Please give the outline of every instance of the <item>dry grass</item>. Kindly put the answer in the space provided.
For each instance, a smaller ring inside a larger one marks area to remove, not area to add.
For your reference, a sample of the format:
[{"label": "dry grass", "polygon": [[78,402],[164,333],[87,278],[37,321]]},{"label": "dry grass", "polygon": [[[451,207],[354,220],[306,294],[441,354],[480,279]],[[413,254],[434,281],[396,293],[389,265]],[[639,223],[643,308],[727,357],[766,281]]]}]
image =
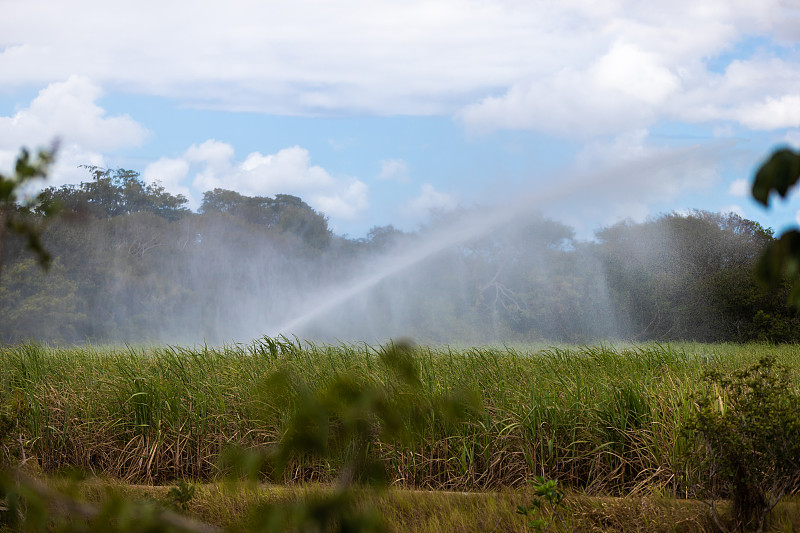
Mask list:
[{"label": "dry grass", "polygon": [[[454,532],[530,532],[522,517],[515,512],[516,506],[530,500],[532,493],[526,488],[488,492],[455,492],[394,489],[380,492],[365,491],[359,498],[363,505],[375,509],[383,519],[388,531],[423,533]],[[700,502],[666,498],[656,495],[620,498],[594,497],[568,491],[561,511],[566,528],[555,524],[549,531],[664,533],[668,532],[687,533],[714,531],[706,506]],[[188,504],[187,514],[194,518],[223,528],[228,531],[249,531],[252,527],[253,510],[266,503],[286,503],[307,498],[328,490],[324,485],[283,486],[257,485],[245,483],[214,483],[196,486],[195,496]],[[111,480],[90,479],[79,483],[55,480],[49,483],[73,494],[81,500],[100,504],[112,497],[121,497],[127,500],[152,501],[169,506],[168,486],[131,485]],[[779,505],[775,512],[774,531],[795,531],[800,523],[800,507],[794,500]]]}]

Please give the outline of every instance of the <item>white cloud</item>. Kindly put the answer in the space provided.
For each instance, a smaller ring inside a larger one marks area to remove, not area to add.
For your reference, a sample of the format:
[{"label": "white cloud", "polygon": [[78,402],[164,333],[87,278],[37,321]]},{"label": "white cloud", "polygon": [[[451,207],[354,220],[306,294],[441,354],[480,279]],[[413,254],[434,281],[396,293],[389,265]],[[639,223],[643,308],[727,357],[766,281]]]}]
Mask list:
[{"label": "white cloud", "polygon": [[[62,143],[57,151],[56,160],[46,180],[39,185],[43,187],[53,186],[57,187],[66,184],[75,184],[90,179],[89,172],[82,166],[95,166],[102,167],[106,166],[105,158],[100,153],[85,149],[76,144],[66,144]],[[14,163],[19,153],[19,148],[9,149],[0,149],[0,173],[7,174],[12,172]],[[45,144],[40,144],[37,148],[48,146]]]},{"label": "white cloud", "polygon": [[330,189],[338,183],[321,167],[310,164],[310,155],[307,150],[297,146],[283,149],[275,154],[263,155],[257,152],[251,153],[240,163],[232,162],[234,151],[232,146],[216,141],[207,141],[201,145],[189,147],[185,156],[191,161],[207,165],[194,179],[193,185],[197,190],[205,191],[217,188],[228,188],[247,195],[274,195],[279,193],[298,194],[321,189]]},{"label": "white cloud", "polygon": [[732,213],[737,215],[742,218],[746,218],[743,208],[737,204],[734,204],[720,208],[719,212],[723,214]]},{"label": "white cloud", "polygon": [[409,178],[409,171],[405,162],[401,159],[389,159],[387,160],[382,160],[380,173],[378,174],[377,178],[381,180],[395,180],[399,182],[407,182]]},{"label": "white cloud", "polygon": [[143,142],[147,134],[146,129],[127,115],[107,116],[106,111],[95,103],[102,93],[99,87],[84,77],[72,76],[66,81],[53,83],[41,90],[29,106],[18,111],[12,116],[0,117],[0,146],[39,145],[59,136],[65,145],[77,145],[94,151],[109,151],[123,147],[138,146]]},{"label": "white cloud", "polygon": [[190,199],[190,206],[197,208],[201,201],[192,195],[193,190],[199,193],[219,188],[233,190],[248,196],[274,196],[279,193],[300,196],[314,208],[334,219],[345,220],[355,219],[368,208],[368,186],[356,178],[335,178],[320,166],[312,164],[310,153],[306,149],[296,146],[283,149],[273,154],[250,153],[241,161],[236,160],[234,148],[230,144],[213,139],[189,147],[180,158],[163,158],[149,165],[143,174],[147,180],[159,179],[169,192],[184,194]]},{"label": "white cloud", "polygon": [[184,155],[187,160],[191,162],[197,163],[201,162],[217,168],[227,168],[229,161],[234,155],[234,149],[232,145],[212,139],[210,139],[198,145],[193,145],[188,148]]},{"label": "white cloud", "polygon": [[465,107],[458,115],[469,129],[489,131],[496,129],[534,129],[570,137],[586,137],[640,128],[653,122],[671,106],[670,100],[684,88],[678,65],[670,65],[668,57],[648,49],[646,44],[637,44],[620,39],[610,44],[608,50],[594,56],[585,66],[568,65],[548,74],[516,82],[502,96],[491,96]]},{"label": "white cloud", "polygon": [[438,192],[430,183],[424,183],[421,188],[420,195],[410,201],[401,209],[406,216],[419,219],[427,216],[433,210],[450,211],[457,207],[457,202],[454,197],[446,193]]},{"label": "white cloud", "polygon": [[[224,4],[142,1],[132,4],[79,0],[63,5],[44,0],[30,0],[9,5],[0,24],[0,85],[11,88],[50,83],[78,74],[111,88],[124,88],[125,92],[166,96],[185,104],[224,109],[293,114],[344,113],[395,114],[450,114],[462,110],[460,117],[472,129],[531,128],[574,137],[646,127],[657,119],[734,120],[758,129],[784,124],[770,114],[787,111],[789,124],[797,122],[794,113],[800,67],[795,59],[786,59],[779,69],[768,52],[712,70],[708,65],[750,36],[793,46],[799,38],[791,3],[779,0],[675,0],[656,4],[627,0],[545,2],[449,0],[346,0],[332,4],[303,0],[281,3],[232,0]],[[192,10],[192,24],[185,23],[187,8]]]},{"label": "white cloud", "polygon": [[107,166],[105,157],[100,153],[86,149],[74,143],[61,145],[56,156],[56,161],[47,180],[46,186],[57,186],[67,184],[74,184],[89,180],[90,176],[87,170],[82,166],[90,166],[105,167]]},{"label": "white cloud", "polygon": [[[780,129],[790,127],[795,128],[800,126],[800,94],[790,94],[777,97],[768,97],[762,102],[749,103],[741,107],[736,114],[740,122],[751,129],[764,130]],[[800,88],[800,82],[797,87]]]},{"label": "white cloud", "polygon": [[603,56],[592,66],[590,73],[597,87],[610,89],[636,101],[651,105],[656,105],[661,103],[680,88],[680,80],[675,74],[661,64],[662,59],[655,54],[628,43],[616,42],[607,53]]},{"label": "white cloud", "polygon": [[721,73],[709,69],[710,60],[726,52],[736,42],[757,34],[768,36],[777,29],[786,13],[780,2],[765,2],[752,5],[708,1],[684,2],[679,0],[668,5],[660,4],[650,17],[627,2],[609,2],[623,10],[606,19],[606,28],[597,20],[580,55],[562,54],[564,61],[559,67],[518,78],[505,90],[464,107],[458,116],[469,129],[480,132],[501,129],[533,129],[569,137],[588,137],[648,126],[659,120],[681,120],[690,122],[733,121],[754,129],[773,129],[800,126],[800,107],[797,95],[800,90],[800,62],[779,59],[764,53],[752,52],[753,57],[731,61]]},{"label": "white cloud", "polygon": [[735,179],[730,185],[728,189],[728,194],[738,197],[746,197],[750,195],[750,182],[746,179]]},{"label": "white cloud", "polygon": [[666,58],[648,50],[647,45],[617,43],[582,70],[569,66],[549,75],[516,82],[502,95],[488,97],[467,106],[458,114],[459,118],[470,130],[491,131],[497,129],[533,129],[569,137],[590,137],[643,127],[664,119],[691,122],[733,121],[751,129],[766,130],[800,126],[800,64],[767,58],[732,62],[722,74],[714,74],[690,58]]},{"label": "white cloud", "polygon": [[795,221],[797,225],[800,225],[800,210],[797,210],[795,214]]},{"label": "white cloud", "polygon": [[109,116],[105,110],[96,103],[102,94],[101,88],[84,77],[72,76],[65,81],[53,83],[42,89],[30,103],[10,116],[0,116],[0,168],[10,168],[21,146],[31,149],[46,146],[56,138],[60,139],[60,145],[55,164],[47,183],[56,186],[68,183],[76,183],[88,179],[86,169],[79,169],[79,165],[105,166],[104,154],[117,149],[139,146],[147,137],[147,130],[127,115]]},{"label": "white cloud", "polygon": [[548,79],[515,83],[505,94],[499,97],[488,97],[477,103],[466,106],[457,116],[470,131],[489,132],[499,129],[533,129],[569,137],[585,138],[641,126],[652,121],[653,115],[650,109],[642,102],[633,101],[612,87],[593,85],[586,80],[587,73],[565,68]]},{"label": "white cloud", "polygon": [[367,195],[368,191],[368,186],[359,180],[351,178],[345,188],[328,195],[322,194],[314,196],[310,199],[311,204],[319,211],[334,219],[351,220],[356,219],[360,214],[366,210],[369,204]]},{"label": "white cloud", "polygon": [[[146,166],[142,174],[144,180],[150,183],[159,182],[165,189],[173,194],[181,194],[188,198],[192,197],[190,188],[183,183],[189,172],[189,163],[186,159],[178,158],[169,158],[163,157]],[[193,204],[192,207],[198,207]]]},{"label": "white cloud", "polygon": [[[475,3],[468,0],[391,0],[384,2],[349,0],[334,5],[308,0],[300,0],[279,5],[236,0],[223,4],[143,1],[136,4],[111,6],[92,0],[78,0],[67,9],[43,0],[29,0],[4,11],[0,44],[0,84],[7,86],[47,82],[77,72],[106,84],[123,86],[128,90],[164,95],[215,107],[281,112],[310,112],[349,109],[396,113],[438,112],[452,107],[451,96],[465,102],[476,91],[496,86],[498,79],[508,82],[529,59],[516,43],[530,40],[530,28],[518,25],[519,15],[544,27],[526,6]],[[497,52],[509,51],[502,63],[497,61]],[[186,10],[192,10],[192,24],[186,24]]]}]

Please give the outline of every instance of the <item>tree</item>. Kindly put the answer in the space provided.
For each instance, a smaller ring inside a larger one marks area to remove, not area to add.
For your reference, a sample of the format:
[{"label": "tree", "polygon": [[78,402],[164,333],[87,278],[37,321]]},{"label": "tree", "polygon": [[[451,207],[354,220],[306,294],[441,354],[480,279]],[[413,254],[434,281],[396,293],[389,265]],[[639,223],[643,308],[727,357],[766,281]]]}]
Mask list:
[{"label": "tree", "polygon": [[292,195],[278,194],[273,198],[260,196],[250,197],[228,190],[218,188],[205,192],[200,212],[205,214],[216,213],[227,214],[272,231],[274,235],[286,241],[287,245],[295,245],[298,240],[306,251],[318,252],[327,248],[331,241],[332,233],[328,227],[326,218],[315,211],[301,199]]},{"label": "tree", "polygon": [[33,258],[27,258],[9,267],[0,282],[0,343],[14,343],[32,340],[46,339],[57,342],[73,342],[77,340],[76,325],[85,318],[79,310],[79,302],[76,296],[77,283],[65,277],[65,270],[58,260],[54,260],[48,272],[43,274]]},{"label": "tree", "polygon": [[403,231],[396,228],[392,225],[375,226],[370,229],[367,234],[366,243],[369,249],[378,252],[384,252],[396,245],[407,236]]},{"label": "tree", "polygon": [[623,222],[597,232],[598,250],[602,258],[612,297],[616,302],[624,335],[640,339],[690,339],[702,341],[734,340],[741,341],[760,339],[762,335],[753,328],[756,314],[761,311],[788,319],[789,309],[774,306],[774,293],[756,285],[752,270],[762,249],[773,240],[771,232],[756,222],[746,220],[736,215],[694,211],[688,214],[671,213],[639,224]]},{"label": "tree", "polygon": [[106,218],[141,212],[148,212],[170,221],[177,220],[189,214],[190,210],[184,205],[189,201],[182,195],[173,195],[167,192],[159,182],[145,184],[137,171],[122,169],[110,169],[93,166],[83,166],[90,172],[92,180],[76,185],[65,185],[59,188],[49,187],[43,191],[42,196],[44,206],[56,201],[72,212],[88,215],[97,218]]}]

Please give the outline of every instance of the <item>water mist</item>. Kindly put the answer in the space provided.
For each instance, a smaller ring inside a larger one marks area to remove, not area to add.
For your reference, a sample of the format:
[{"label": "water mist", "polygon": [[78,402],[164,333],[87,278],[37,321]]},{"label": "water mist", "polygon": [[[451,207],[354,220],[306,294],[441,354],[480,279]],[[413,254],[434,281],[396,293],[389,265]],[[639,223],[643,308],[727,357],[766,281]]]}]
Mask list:
[{"label": "water mist", "polygon": [[[270,335],[295,335],[303,339],[333,341],[379,341],[398,336],[412,336],[422,341],[457,342],[500,342],[550,337],[563,338],[564,321],[579,320],[596,322],[580,329],[582,335],[569,339],[585,341],[615,337],[616,330],[600,264],[592,258],[574,255],[569,260],[588,270],[594,282],[591,286],[582,286],[578,298],[591,301],[581,312],[565,313],[560,317],[540,318],[538,324],[551,324],[527,335],[490,328],[472,338],[474,332],[499,313],[509,315],[506,320],[529,320],[542,313],[529,304],[525,309],[497,283],[489,297],[496,306],[480,316],[471,317],[479,322],[472,325],[460,307],[475,307],[487,300],[479,289],[503,273],[504,263],[497,264],[485,279],[460,280],[460,289],[454,286],[449,293],[450,303],[432,302],[435,313],[426,317],[425,298],[441,297],[437,288],[464,274],[465,255],[472,244],[500,239],[516,226],[525,225],[531,214],[542,210],[548,214],[564,210],[571,213],[586,201],[607,209],[621,197],[646,197],[663,185],[666,176],[687,175],[700,166],[709,167],[729,143],[674,149],[591,172],[551,178],[548,186],[536,191],[518,195],[515,200],[500,206],[470,210],[423,232],[414,240],[404,242],[377,258],[372,258],[353,271],[345,282],[317,289],[300,302],[293,302],[292,313],[266,332]],[[560,266],[554,264],[540,251],[536,251],[539,257],[527,259],[528,276],[558,275]],[[545,278],[538,280],[539,293],[527,298],[544,306],[555,303],[559,288]],[[463,313],[466,318],[459,324],[440,315],[448,313]],[[564,245],[545,242],[543,250]],[[598,320],[596,315],[605,316],[606,320]],[[536,233],[535,225],[527,229]],[[427,287],[432,279],[439,281]]]}]

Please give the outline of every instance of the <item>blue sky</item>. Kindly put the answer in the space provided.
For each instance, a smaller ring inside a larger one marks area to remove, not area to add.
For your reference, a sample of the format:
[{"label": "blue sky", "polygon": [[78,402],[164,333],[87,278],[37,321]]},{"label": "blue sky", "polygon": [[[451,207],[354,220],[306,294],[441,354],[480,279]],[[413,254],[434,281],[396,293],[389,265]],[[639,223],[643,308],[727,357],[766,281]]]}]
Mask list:
[{"label": "blue sky", "polygon": [[9,169],[20,146],[38,146],[60,136],[63,145],[51,183],[74,183],[87,178],[81,163],[132,169],[200,205],[203,191],[219,186],[250,195],[296,194],[327,216],[335,232],[361,238],[372,226],[390,224],[410,230],[425,222],[431,211],[505,203],[538,196],[579,174],[587,185],[530,206],[576,227],[580,236],[590,237],[593,229],[627,218],[638,221],[671,210],[733,211],[778,230],[799,218],[800,202],[796,196],[766,212],[747,198],[747,186],[758,163],[777,144],[800,145],[800,2],[772,0],[750,1],[677,0],[672,2],[489,0],[322,1],[134,2],[4,0],[0,22],[0,169]]}]

